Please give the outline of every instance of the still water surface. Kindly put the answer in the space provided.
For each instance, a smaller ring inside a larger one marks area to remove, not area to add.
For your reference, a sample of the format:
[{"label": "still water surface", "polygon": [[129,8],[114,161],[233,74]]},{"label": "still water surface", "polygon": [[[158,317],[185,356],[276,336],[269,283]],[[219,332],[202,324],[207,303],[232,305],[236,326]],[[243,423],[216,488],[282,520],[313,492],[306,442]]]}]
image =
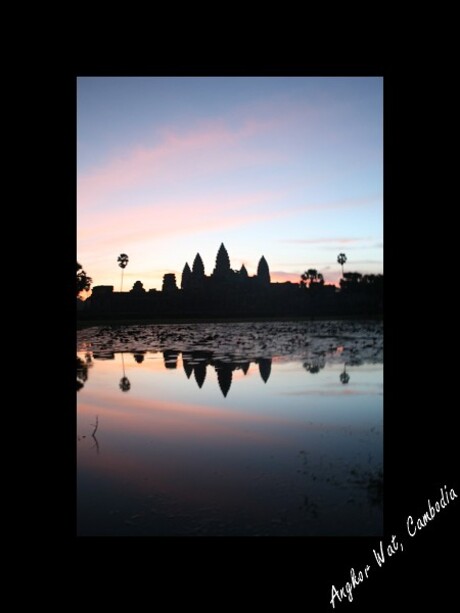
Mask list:
[{"label": "still water surface", "polygon": [[200,536],[375,535],[382,534],[383,415],[382,325],[371,323],[324,322],[319,324],[230,324],[101,328],[91,328],[79,333],[77,359],[77,527],[78,535]]}]

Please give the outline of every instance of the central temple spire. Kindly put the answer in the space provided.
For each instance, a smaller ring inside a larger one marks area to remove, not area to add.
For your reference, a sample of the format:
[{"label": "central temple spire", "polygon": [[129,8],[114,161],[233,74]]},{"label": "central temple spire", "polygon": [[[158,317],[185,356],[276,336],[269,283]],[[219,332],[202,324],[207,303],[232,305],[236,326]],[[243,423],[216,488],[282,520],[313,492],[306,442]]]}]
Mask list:
[{"label": "central temple spire", "polygon": [[213,272],[213,276],[218,277],[225,277],[229,275],[230,269],[230,262],[229,258],[228,253],[223,243],[221,243],[220,247],[217,254],[215,268]]},{"label": "central temple spire", "polygon": [[270,285],[270,277],[269,268],[266,260],[264,256],[262,256],[259,262],[257,270],[257,277],[259,282],[263,285]]}]

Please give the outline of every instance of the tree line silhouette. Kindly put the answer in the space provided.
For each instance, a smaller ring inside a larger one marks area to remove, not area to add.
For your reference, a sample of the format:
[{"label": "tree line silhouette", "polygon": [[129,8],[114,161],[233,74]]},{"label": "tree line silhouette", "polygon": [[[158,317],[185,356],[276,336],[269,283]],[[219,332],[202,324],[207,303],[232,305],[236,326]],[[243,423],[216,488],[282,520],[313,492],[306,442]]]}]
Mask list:
[{"label": "tree line silhouette", "polygon": [[[187,261],[183,269],[179,289],[175,273],[165,273],[161,291],[153,290],[146,291],[141,281],[137,280],[129,292],[114,292],[113,286],[95,286],[89,299],[80,305],[79,316],[84,317],[112,318],[121,316],[180,317],[200,318],[209,316],[216,317],[281,316],[332,316],[336,315],[359,316],[381,316],[383,309],[383,275],[343,271],[348,256],[341,252],[336,259],[342,270],[339,289],[334,285],[325,283],[324,275],[316,269],[310,268],[300,275],[299,282],[272,283],[268,263],[263,255],[259,261],[256,275],[249,276],[244,263],[239,270],[232,270],[227,250],[222,242],[219,248],[213,273],[206,276],[203,260],[198,252],[195,257],[191,268]],[[92,281],[77,263],[77,294],[91,285]],[[123,272],[128,263],[128,254],[121,254],[117,261],[122,270],[121,289],[123,284]]]},{"label": "tree line silhouette", "polygon": [[86,273],[78,262],[76,264],[76,293],[77,297],[84,291],[89,291],[92,283],[92,280]]}]

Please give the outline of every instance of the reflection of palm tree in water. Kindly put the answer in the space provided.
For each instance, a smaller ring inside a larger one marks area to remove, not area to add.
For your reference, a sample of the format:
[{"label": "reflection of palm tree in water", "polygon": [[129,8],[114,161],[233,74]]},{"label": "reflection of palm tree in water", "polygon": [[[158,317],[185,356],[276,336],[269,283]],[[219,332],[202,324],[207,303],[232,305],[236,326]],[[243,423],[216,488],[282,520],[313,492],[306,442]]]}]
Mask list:
[{"label": "reflection of palm tree in water", "polygon": [[346,384],[349,382],[350,378],[349,374],[346,371],[346,363],[344,366],[344,370],[340,375],[340,380],[342,384]]},{"label": "reflection of palm tree in water", "polygon": [[88,378],[88,369],[93,366],[92,357],[91,353],[87,352],[85,355],[85,362],[79,357],[77,355],[77,391],[81,390],[84,386],[84,385]]},{"label": "reflection of palm tree in water", "polygon": [[130,383],[128,379],[125,375],[124,356],[123,351],[121,354],[122,360],[123,376],[121,380],[120,381],[119,386],[122,391],[125,392],[129,391],[130,387],[131,387]]},{"label": "reflection of palm tree in water", "polygon": [[316,374],[325,367],[325,356],[324,351],[318,355],[314,356],[304,363],[303,366],[306,370],[312,374]]},{"label": "reflection of palm tree in water", "polygon": [[77,391],[83,388],[86,381],[88,377],[88,366],[82,359],[77,356],[77,360],[76,364],[77,368]]}]

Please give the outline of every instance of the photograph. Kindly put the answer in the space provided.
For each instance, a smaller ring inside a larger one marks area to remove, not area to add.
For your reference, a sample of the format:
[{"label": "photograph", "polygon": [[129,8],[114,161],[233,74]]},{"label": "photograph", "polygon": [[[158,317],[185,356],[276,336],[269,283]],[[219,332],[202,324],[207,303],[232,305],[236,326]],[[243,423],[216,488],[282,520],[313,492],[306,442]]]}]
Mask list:
[{"label": "photograph", "polygon": [[[384,534],[384,250],[384,76],[77,76],[76,81],[76,242],[77,280],[76,301],[77,353],[76,428],[76,536],[87,537],[373,537],[376,551]],[[347,598],[345,570],[325,599],[338,603]],[[366,581],[365,569],[355,567],[357,583]]]}]

